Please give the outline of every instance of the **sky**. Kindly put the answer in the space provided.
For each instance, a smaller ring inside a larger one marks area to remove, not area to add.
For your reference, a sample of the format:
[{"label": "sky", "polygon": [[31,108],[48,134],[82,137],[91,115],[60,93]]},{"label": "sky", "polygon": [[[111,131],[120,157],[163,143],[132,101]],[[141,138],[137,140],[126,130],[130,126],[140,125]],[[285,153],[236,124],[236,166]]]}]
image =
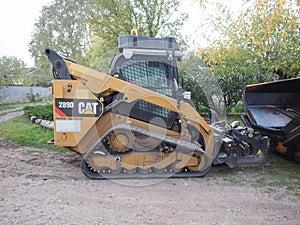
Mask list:
[{"label": "sky", "polygon": [[4,56],[15,56],[25,61],[28,66],[33,66],[34,62],[29,53],[28,48],[29,43],[34,29],[34,24],[37,20],[39,16],[42,9],[42,6],[50,4],[52,0],[8,0],[0,2],[0,27],[1,31],[0,40],[0,57]]},{"label": "sky", "polygon": [[[51,4],[52,0],[9,0],[0,2],[0,27],[1,31],[0,40],[0,57],[5,56],[14,56],[23,60],[28,67],[34,66],[34,61],[31,57],[30,52],[28,51],[31,38],[34,31],[34,24],[38,19],[41,14],[42,7]],[[198,5],[198,1],[194,0],[194,4],[182,4],[182,10],[189,14],[189,19],[183,29],[184,32],[190,35],[193,39],[197,40],[197,24],[201,17],[199,11],[197,11]],[[236,10],[241,6],[241,1],[231,0],[222,0]]]}]

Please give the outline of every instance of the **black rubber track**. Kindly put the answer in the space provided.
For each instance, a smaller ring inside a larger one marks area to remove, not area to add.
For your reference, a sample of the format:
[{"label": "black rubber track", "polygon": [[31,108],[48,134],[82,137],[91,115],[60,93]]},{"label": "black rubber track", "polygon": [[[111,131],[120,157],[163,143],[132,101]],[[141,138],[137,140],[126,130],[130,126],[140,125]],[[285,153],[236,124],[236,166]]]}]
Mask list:
[{"label": "black rubber track", "polygon": [[209,171],[211,167],[211,164],[209,167],[202,171],[196,172],[187,172],[173,173],[169,172],[165,173],[151,173],[143,174],[139,173],[129,174],[125,173],[115,174],[107,174],[109,173],[102,174],[95,172],[92,171],[88,166],[88,164],[84,157],[83,159],[82,157],[81,164],[81,168],[84,175],[91,179],[97,180],[112,179],[152,179],[173,178],[191,178],[204,177]]}]

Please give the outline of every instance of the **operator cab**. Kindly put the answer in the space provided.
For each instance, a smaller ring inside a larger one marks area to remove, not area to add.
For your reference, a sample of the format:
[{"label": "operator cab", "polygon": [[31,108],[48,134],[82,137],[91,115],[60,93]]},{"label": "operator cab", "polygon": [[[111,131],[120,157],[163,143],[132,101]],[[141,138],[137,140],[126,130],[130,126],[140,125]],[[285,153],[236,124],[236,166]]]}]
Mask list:
[{"label": "operator cab", "polygon": [[150,38],[145,36],[127,35],[120,35],[118,42],[118,46],[120,53],[113,59],[109,75],[110,75],[128,82],[151,90],[170,97],[176,98],[178,86],[178,77],[177,60],[180,61],[182,57],[180,53],[179,47],[174,37],[158,38]]},{"label": "operator cab", "polygon": [[[144,36],[139,36],[132,34],[130,35],[121,35],[118,40],[118,46],[120,53],[114,57],[109,74],[109,75],[169,97],[177,99],[178,97],[178,74],[177,61],[181,60],[182,56],[175,38],[171,37],[161,38],[151,38]],[[142,100],[137,101],[126,105],[124,104],[114,109],[119,113],[124,115],[123,108],[130,108],[129,116],[142,121],[160,126],[162,126],[160,121],[155,122],[155,118],[161,118],[164,122],[164,127],[171,129],[174,127],[179,118],[178,114],[168,109],[151,104]]]}]

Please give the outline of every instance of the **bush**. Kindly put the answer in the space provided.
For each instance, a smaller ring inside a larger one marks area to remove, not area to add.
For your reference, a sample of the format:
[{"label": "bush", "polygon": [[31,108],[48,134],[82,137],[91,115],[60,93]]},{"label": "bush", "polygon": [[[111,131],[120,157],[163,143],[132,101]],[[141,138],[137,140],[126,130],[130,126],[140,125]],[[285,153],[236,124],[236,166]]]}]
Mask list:
[{"label": "bush", "polygon": [[201,114],[208,114],[210,108],[206,106],[201,105],[199,106],[197,111]]},{"label": "bush", "polygon": [[46,105],[28,106],[27,105],[24,109],[24,114],[30,117],[33,116],[35,116],[40,119],[49,120],[53,121],[53,106],[52,104],[48,104]]},{"label": "bush", "polygon": [[235,113],[239,114],[244,112],[244,109],[242,105],[237,105],[233,107],[232,106],[231,113]]}]

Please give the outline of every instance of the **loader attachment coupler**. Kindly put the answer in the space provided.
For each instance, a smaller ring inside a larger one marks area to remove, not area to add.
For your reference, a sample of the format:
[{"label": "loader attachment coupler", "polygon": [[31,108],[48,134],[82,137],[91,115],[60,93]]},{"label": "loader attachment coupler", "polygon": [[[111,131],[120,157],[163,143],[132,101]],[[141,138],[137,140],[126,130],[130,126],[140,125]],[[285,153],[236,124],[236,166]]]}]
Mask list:
[{"label": "loader attachment coupler", "polygon": [[[228,165],[230,168],[248,166],[255,166],[268,165],[267,159],[268,151],[269,146],[268,137],[262,135],[258,132],[251,128],[247,127],[243,127],[238,125],[234,126],[227,124],[225,129],[221,147],[217,156],[213,163],[215,165],[224,163]],[[212,125],[214,127],[218,126],[218,122]]]}]

